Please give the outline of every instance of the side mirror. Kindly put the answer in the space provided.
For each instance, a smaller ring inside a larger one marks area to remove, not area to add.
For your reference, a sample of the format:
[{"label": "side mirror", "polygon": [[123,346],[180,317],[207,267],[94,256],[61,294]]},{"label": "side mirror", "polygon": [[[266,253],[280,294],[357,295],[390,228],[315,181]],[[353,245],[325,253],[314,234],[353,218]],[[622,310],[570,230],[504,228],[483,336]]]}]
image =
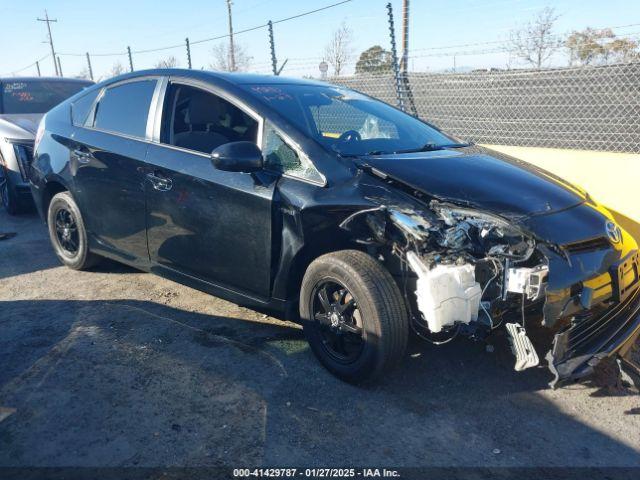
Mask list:
[{"label": "side mirror", "polygon": [[221,145],[214,150],[211,155],[212,161],[215,167],[221,170],[228,171],[250,173],[258,171],[263,168],[263,161],[262,152],[255,143],[247,141],[239,141]]}]

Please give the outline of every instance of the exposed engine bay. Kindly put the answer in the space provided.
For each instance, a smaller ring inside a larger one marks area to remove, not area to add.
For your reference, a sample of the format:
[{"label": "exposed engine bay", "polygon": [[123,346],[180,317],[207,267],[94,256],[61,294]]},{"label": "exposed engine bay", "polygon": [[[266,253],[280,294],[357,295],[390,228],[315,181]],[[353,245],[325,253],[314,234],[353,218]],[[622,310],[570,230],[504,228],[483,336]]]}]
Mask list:
[{"label": "exposed engine bay", "polygon": [[[547,291],[552,263],[571,265],[571,259],[563,248],[537,238],[518,223],[499,216],[435,199],[429,199],[421,210],[397,205],[383,204],[376,208],[357,212],[344,220],[341,227],[357,233],[362,242],[371,245],[385,245],[399,265],[399,279],[410,314],[411,327],[418,336],[435,344],[445,343],[460,335],[482,340],[499,327],[505,327],[515,358],[515,370],[522,370],[540,365],[539,356],[527,332],[529,328],[536,326],[554,327],[553,333],[573,327],[574,322],[580,322],[579,311],[585,312],[594,305],[580,305],[582,292],[573,287],[562,290],[562,298],[554,291],[547,306]],[[569,378],[574,371],[558,372],[559,359],[568,351],[569,332],[563,337],[557,335],[546,358],[555,377],[552,387],[561,379]],[[531,317],[538,317],[536,325],[526,320]]]}]

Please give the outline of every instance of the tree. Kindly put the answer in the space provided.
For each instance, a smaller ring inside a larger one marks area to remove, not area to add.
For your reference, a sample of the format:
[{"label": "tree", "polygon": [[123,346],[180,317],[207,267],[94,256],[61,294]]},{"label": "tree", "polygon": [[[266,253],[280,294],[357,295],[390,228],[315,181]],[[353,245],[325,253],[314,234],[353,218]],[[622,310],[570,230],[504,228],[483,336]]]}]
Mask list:
[{"label": "tree", "polygon": [[606,59],[607,63],[614,63],[621,62],[626,63],[640,60],[640,54],[639,49],[640,45],[638,41],[629,39],[622,39],[616,38],[606,46],[607,50],[607,57]]},{"label": "tree", "polygon": [[565,47],[569,48],[570,64],[572,65],[576,63],[584,65],[588,65],[605,56],[606,52],[605,44],[607,40],[616,37],[611,29],[604,29],[598,30],[590,28],[580,31],[575,31],[571,33],[565,42]]},{"label": "tree", "polygon": [[[219,43],[212,50],[213,61],[208,65],[212,70],[225,71],[232,71],[230,59],[230,54],[229,45],[225,43]],[[249,69],[253,58],[248,53],[243,45],[236,42],[234,42],[235,71],[245,71]]]},{"label": "tree", "polygon": [[124,68],[121,62],[120,61],[116,61],[112,66],[112,67],[108,74],[107,73],[107,78],[114,77],[120,75],[124,73]]},{"label": "tree", "polygon": [[168,57],[160,60],[155,64],[155,68],[162,69],[174,68],[178,66],[179,63],[175,56],[170,56]]},{"label": "tree", "polygon": [[74,78],[80,79],[89,80],[91,79],[88,67],[84,67],[79,73],[74,76]]},{"label": "tree", "polygon": [[355,71],[357,73],[383,73],[391,71],[392,67],[392,56],[390,52],[383,49],[380,45],[375,45],[362,52],[356,64]]},{"label": "tree", "polygon": [[539,12],[534,19],[521,27],[511,31],[509,42],[509,51],[516,57],[531,65],[537,69],[541,69],[546,61],[553,55],[561,45],[561,40],[557,38],[553,31],[555,23],[559,17],[553,8],[547,7]]},{"label": "tree", "polygon": [[345,23],[342,23],[340,27],[333,32],[332,37],[328,44],[326,45],[324,55],[325,60],[334,68],[334,75],[339,77],[345,65],[353,57],[352,38],[352,32]]},{"label": "tree", "polygon": [[571,33],[565,42],[565,46],[569,51],[569,59],[570,65],[608,64],[609,63],[634,61],[639,59],[638,42],[630,39],[619,39],[611,29],[599,29],[587,28],[581,31],[575,31]]}]

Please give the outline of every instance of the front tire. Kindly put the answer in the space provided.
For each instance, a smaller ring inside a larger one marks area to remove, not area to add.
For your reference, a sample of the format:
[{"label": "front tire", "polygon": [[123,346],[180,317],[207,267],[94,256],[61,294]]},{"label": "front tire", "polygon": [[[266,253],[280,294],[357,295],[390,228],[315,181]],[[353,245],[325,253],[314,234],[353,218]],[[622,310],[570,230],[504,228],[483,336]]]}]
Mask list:
[{"label": "front tire", "polygon": [[9,215],[16,215],[21,212],[21,206],[19,201],[19,197],[14,187],[11,183],[11,181],[5,167],[0,164],[0,200],[6,211]]},{"label": "front tire", "polygon": [[306,337],[313,352],[326,369],[338,377],[348,382],[356,383],[375,379],[399,363],[406,349],[409,329],[407,314],[402,296],[391,274],[371,256],[356,250],[344,250],[321,256],[310,264],[303,279],[300,297],[300,313]]},{"label": "front tire", "polygon": [[49,205],[47,218],[50,239],[56,255],[64,265],[75,270],[84,270],[93,266],[98,262],[99,258],[89,250],[86,231],[80,211],[70,193],[65,191],[57,194],[53,197]]}]

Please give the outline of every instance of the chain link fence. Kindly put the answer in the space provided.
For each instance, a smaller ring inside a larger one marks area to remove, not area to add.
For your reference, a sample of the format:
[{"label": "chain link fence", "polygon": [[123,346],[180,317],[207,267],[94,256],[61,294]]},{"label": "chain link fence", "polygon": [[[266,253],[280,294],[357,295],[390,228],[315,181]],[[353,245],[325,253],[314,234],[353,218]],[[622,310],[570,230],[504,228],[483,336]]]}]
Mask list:
[{"label": "chain link fence", "polygon": [[[481,71],[466,73],[408,73],[409,94],[403,81],[405,109],[412,111],[411,96],[417,115],[456,136],[479,143],[640,153],[640,62],[604,66],[563,68],[539,70]],[[391,104],[397,105],[396,85],[393,73],[374,75],[357,75],[332,78],[331,82],[361,91]]]}]

